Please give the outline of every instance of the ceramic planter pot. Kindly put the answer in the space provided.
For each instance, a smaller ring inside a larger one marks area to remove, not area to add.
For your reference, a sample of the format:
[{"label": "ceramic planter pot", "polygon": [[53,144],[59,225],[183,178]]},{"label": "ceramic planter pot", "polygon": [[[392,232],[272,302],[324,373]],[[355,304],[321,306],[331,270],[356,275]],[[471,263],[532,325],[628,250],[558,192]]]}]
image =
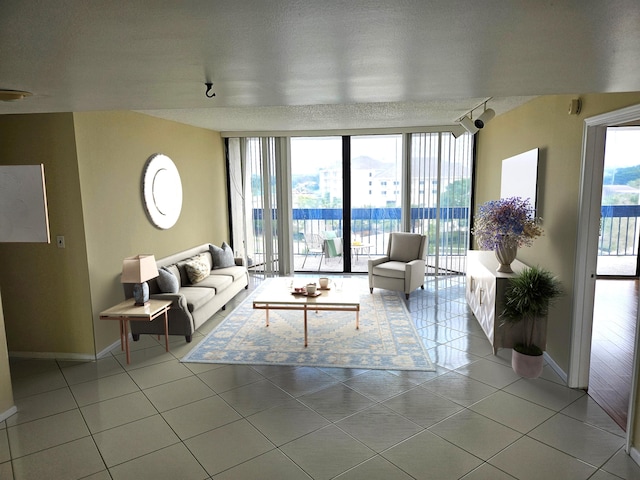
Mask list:
[{"label": "ceramic planter pot", "polygon": [[531,356],[533,355],[526,355],[518,352],[514,349],[512,352],[512,368],[517,374],[525,378],[537,378],[542,374],[543,368],[543,355]]}]

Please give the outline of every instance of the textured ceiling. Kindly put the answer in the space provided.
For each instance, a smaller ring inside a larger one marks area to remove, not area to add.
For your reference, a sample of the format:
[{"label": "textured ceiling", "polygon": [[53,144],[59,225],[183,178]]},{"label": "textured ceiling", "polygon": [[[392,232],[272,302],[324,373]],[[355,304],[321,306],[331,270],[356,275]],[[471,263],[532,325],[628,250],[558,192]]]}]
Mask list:
[{"label": "textured ceiling", "polygon": [[[494,0],[290,1],[194,0],[188,2],[119,0],[92,2],[81,1],[3,0],[0,25],[0,88],[31,91],[34,95],[19,102],[0,102],[0,114],[100,110],[135,110],[222,131],[369,128],[452,124],[458,117],[490,96],[495,98],[488,104],[500,114],[537,95],[640,91],[640,2],[636,0],[584,0],[566,1]],[[216,97],[206,99],[204,83],[212,80]]]}]

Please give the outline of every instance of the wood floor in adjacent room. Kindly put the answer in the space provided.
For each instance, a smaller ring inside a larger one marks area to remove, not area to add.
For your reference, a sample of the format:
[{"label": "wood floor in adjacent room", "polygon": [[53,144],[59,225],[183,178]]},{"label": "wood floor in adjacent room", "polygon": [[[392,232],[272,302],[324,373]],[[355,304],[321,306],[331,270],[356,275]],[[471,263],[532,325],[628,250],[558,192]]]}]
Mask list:
[{"label": "wood floor in adjacent room", "polygon": [[588,393],[616,422],[621,428],[626,429],[628,406],[632,380],[634,342],[637,319],[639,280],[635,279],[626,280],[612,279],[598,279],[596,283],[590,375]]}]

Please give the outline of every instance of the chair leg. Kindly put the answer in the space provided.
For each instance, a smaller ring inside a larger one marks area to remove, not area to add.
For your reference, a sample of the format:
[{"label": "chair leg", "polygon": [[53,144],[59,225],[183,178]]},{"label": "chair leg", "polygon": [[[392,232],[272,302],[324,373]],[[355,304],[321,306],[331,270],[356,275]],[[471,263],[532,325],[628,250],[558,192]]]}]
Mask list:
[{"label": "chair leg", "polygon": [[307,258],[308,254],[308,250],[305,254],[304,260],[301,268],[304,268]]},{"label": "chair leg", "polygon": [[371,286],[370,291],[371,295],[373,293],[373,289]]}]

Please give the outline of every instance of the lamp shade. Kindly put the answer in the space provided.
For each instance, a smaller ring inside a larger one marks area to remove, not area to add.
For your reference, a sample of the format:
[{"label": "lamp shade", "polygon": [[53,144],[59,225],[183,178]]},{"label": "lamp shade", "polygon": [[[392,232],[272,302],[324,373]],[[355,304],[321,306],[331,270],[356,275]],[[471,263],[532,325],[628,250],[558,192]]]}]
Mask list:
[{"label": "lamp shade", "polygon": [[142,283],[158,276],[158,272],[154,255],[145,254],[124,258],[121,279],[121,283]]}]

